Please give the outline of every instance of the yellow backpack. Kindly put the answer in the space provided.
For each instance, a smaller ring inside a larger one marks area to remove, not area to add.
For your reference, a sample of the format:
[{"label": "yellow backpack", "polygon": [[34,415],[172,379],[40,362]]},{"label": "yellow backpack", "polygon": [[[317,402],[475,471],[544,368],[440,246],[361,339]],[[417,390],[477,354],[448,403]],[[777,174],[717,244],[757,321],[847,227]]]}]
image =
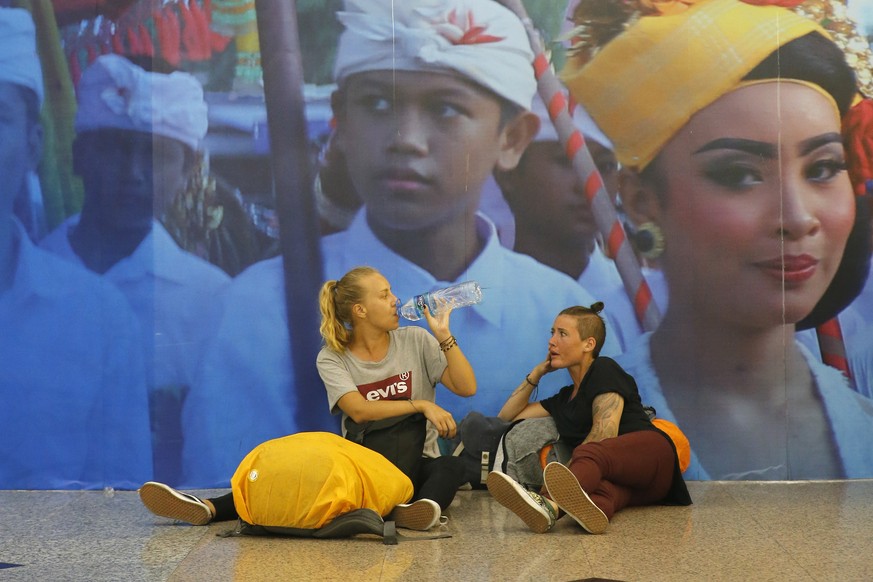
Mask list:
[{"label": "yellow backpack", "polygon": [[243,460],[232,477],[231,484],[235,506],[241,520],[241,533],[272,533],[321,537],[334,537],[323,533],[335,518],[357,511],[381,522],[381,517],[388,515],[397,504],[409,502],[413,495],[413,486],[409,478],[382,455],[332,433],[320,432],[305,432],[267,441],[253,449]]}]

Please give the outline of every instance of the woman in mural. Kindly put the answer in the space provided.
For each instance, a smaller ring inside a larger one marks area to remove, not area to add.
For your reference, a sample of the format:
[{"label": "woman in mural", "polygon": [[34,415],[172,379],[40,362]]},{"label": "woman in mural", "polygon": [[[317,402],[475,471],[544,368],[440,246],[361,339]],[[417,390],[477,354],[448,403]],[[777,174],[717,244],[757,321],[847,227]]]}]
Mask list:
[{"label": "woman in mural", "polygon": [[611,140],[625,172],[620,190],[635,223],[651,223],[663,236],[662,266],[669,286],[670,304],[657,331],[642,336],[618,361],[638,382],[643,401],[684,428],[695,452],[686,477],[693,479],[774,479],[868,477],[873,475],[873,403],[850,390],[842,373],[824,365],[794,339],[794,332],[829,320],[857,295],[870,255],[867,219],[848,177],[840,124],[858,96],[854,73],[828,34],[816,23],[785,8],[747,4],[734,0],[706,0],[661,8],[669,14],[645,16],[626,29],[618,25],[609,36],[591,24],[590,3],[582,2],[574,12],[578,37],[601,42],[596,52],[579,45],[562,74],[567,85]]}]

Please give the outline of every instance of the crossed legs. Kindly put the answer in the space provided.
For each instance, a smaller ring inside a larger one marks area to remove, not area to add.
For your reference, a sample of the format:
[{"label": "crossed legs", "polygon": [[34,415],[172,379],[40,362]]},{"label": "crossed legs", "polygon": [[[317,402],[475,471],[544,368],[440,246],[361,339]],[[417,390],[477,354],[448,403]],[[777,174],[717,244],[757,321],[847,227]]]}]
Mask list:
[{"label": "crossed legs", "polygon": [[638,431],[601,441],[579,445],[574,450],[568,467],[590,499],[609,519],[624,507],[647,505],[658,502],[666,496],[672,483],[676,457],[667,439],[657,431]]}]

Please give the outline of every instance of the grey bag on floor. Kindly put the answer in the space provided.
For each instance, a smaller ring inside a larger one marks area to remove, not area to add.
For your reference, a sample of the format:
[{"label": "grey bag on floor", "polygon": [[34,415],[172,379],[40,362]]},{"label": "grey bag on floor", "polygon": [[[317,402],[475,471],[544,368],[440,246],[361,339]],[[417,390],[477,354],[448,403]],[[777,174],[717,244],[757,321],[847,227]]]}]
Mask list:
[{"label": "grey bag on floor", "polygon": [[534,418],[522,420],[515,423],[504,434],[497,452],[494,466],[518,482],[536,490],[543,486],[543,466],[540,456],[542,449],[548,445],[553,445],[548,454],[547,462],[557,461],[566,464],[573,450],[559,439],[559,435],[554,421],[551,416],[543,418]]},{"label": "grey bag on floor", "polygon": [[483,489],[489,472],[493,469],[500,438],[512,423],[496,417],[487,417],[478,412],[472,411],[463,418],[458,427],[457,435],[453,442],[453,455],[458,457],[464,462],[464,476],[473,489]]}]

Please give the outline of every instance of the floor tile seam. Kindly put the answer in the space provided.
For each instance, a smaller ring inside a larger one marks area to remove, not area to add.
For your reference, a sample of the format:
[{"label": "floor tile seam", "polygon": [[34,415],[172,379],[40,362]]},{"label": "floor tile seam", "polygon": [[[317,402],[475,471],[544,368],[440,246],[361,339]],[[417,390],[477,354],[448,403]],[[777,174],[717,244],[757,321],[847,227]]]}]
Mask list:
[{"label": "floor tile seam", "polygon": [[390,550],[396,550],[398,546],[391,546],[383,544],[381,545],[382,555],[381,565],[378,578],[379,582],[386,581],[391,581],[393,582],[397,580],[396,572],[393,573],[388,570],[389,562],[389,553],[395,553]]},{"label": "floor tile seam", "polygon": [[810,580],[817,580],[817,579],[803,562],[798,560],[796,552],[791,550],[776,536],[771,534],[773,533],[770,531],[772,541],[778,546],[786,558],[800,570],[807,574]]},{"label": "floor tile seam", "polygon": [[[204,546],[216,541],[220,541],[224,539],[219,535],[219,528],[228,524],[224,522],[220,522],[205,526],[189,526],[191,527],[203,530],[200,536],[191,542],[184,554],[176,563],[164,580],[168,581],[172,580],[175,574],[182,568],[186,561],[192,553],[203,544]],[[214,533],[211,540],[205,537],[211,533],[210,532]],[[222,529],[221,532],[222,534],[227,529]]]},{"label": "floor tile seam", "polygon": [[746,499],[739,495],[739,496],[733,492],[731,487],[723,489],[726,493],[735,504],[738,511],[741,511],[745,514],[761,529],[762,533],[774,533],[767,527],[767,523],[758,519],[758,514],[755,510],[755,503],[749,504]]}]

